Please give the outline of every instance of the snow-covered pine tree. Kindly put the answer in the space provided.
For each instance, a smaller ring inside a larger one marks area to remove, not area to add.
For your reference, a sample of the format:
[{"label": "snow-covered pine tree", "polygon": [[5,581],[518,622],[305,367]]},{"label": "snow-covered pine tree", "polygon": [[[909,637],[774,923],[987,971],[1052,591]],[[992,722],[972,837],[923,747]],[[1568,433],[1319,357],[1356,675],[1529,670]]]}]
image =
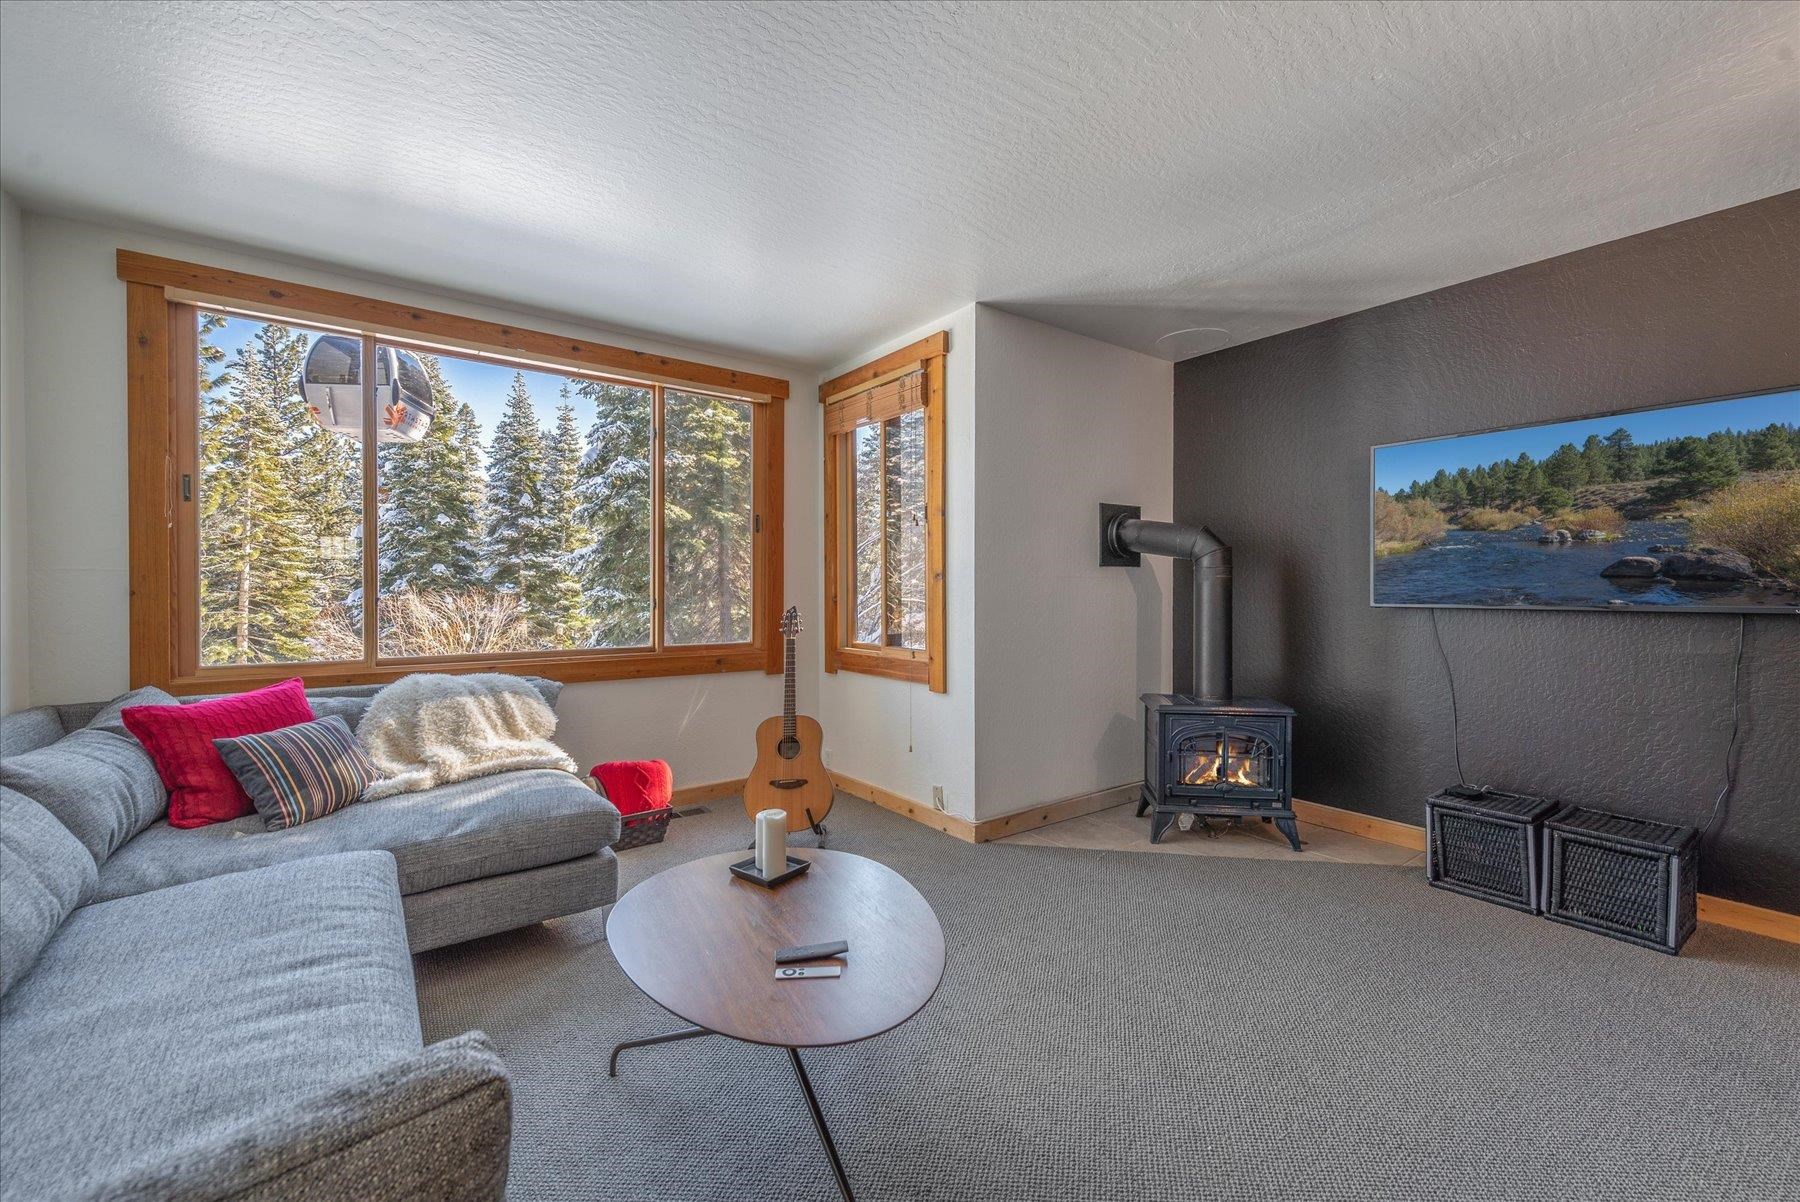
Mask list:
[{"label": "snow-covered pine tree", "polygon": [[588,612],[594,621],[588,645],[599,647],[641,647],[651,643],[651,470],[653,395],[649,388],[584,380],[576,382],[576,393],[596,406],[576,484],[576,516],[585,540],[575,557]]},{"label": "snow-covered pine tree", "polygon": [[925,426],[923,410],[914,410],[885,422],[886,460],[883,466],[883,486],[889,506],[883,522],[889,580],[884,582],[884,605],[887,612],[889,640],[914,649],[924,647],[926,607],[926,552],[924,486],[925,466]]},{"label": "snow-covered pine tree", "polygon": [[212,378],[202,402],[201,445],[201,659],[206,664],[295,661],[310,658],[309,638],[320,609],[322,577],[315,522],[296,486],[297,447],[304,434],[297,426],[291,395],[294,335],[284,326],[268,324],[245,343],[220,375]]},{"label": "snow-covered pine tree", "polygon": [[563,382],[555,425],[548,446],[545,514],[555,540],[556,553],[550,578],[546,583],[546,590],[554,593],[555,632],[557,645],[565,647],[586,646],[595,622],[588,613],[578,573],[578,556],[588,543],[588,533],[579,518],[579,476],[582,458],[582,440],[571,401],[571,381]]},{"label": "snow-covered pine tree", "polygon": [[922,410],[914,410],[882,423],[857,427],[852,440],[852,566],[854,634],[858,641],[879,643],[884,636],[895,645],[923,647],[925,607],[924,455],[924,419]]},{"label": "snow-covered pine tree", "polygon": [[752,564],[752,426],[748,403],[664,390],[666,437],[663,504],[665,545],[666,637],[672,644],[746,642],[751,636]]},{"label": "snow-covered pine tree", "polygon": [[205,310],[198,310],[197,349],[197,383],[198,395],[203,401],[225,385],[228,379],[227,354],[217,343],[217,333],[228,323],[225,315]]},{"label": "snow-covered pine tree", "polygon": [[453,445],[456,451],[456,461],[467,469],[457,475],[463,481],[461,503],[473,515],[469,520],[467,541],[471,553],[478,562],[465,579],[469,585],[486,581],[487,564],[479,559],[487,522],[487,486],[485,454],[482,441],[482,431],[474,407],[464,399],[457,407]]},{"label": "snow-covered pine tree", "polygon": [[286,462],[294,493],[307,514],[321,590],[316,602],[321,614],[338,605],[347,606],[350,613],[360,615],[361,566],[362,458],[361,441],[327,430],[312,419],[300,380],[310,338],[297,332],[284,339],[270,333],[282,327],[265,325],[258,338],[271,340],[267,361],[274,381],[279,385],[279,405],[293,442]]},{"label": "snow-covered pine tree", "polygon": [[881,574],[881,541],[884,529],[881,508],[881,427],[875,423],[855,427],[851,441],[852,472],[851,495],[853,502],[851,537],[852,560],[851,573],[853,615],[852,634],[857,642],[880,644],[884,609]]},{"label": "snow-covered pine tree", "polygon": [[516,372],[507,399],[505,413],[497,424],[488,457],[488,513],[486,551],[488,580],[494,587],[516,593],[533,628],[546,639],[555,637],[557,592],[555,586],[559,536],[547,512],[548,498],[546,448],[523,373]]},{"label": "snow-covered pine tree", "polygon": [[428,592],[482,587],[485,582],[481,554],[485,531],[482,512],[483,481],[478,430],[472,409],[456,398],[436,356],[420,356],[438,413],[420,442],[382,445],[379,454],[383,500],[379,518],[380,543],[379,576],[383,596],[407,589]]}]

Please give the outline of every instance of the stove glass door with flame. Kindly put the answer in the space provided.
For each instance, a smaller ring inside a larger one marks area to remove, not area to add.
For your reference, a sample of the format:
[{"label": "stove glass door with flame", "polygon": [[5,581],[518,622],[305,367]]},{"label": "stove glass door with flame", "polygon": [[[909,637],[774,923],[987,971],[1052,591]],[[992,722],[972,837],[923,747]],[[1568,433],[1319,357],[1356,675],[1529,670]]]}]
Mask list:
[{"label": "stove glass door with flame", "polygon": [[1168,794],[1221,797],[1247,800],[1260,797],[1279,800],[1282,795],[1280,752],[1274,733],[1232,726],[1209,724],[1203,726],[1186,725],[1170,732],[1164,778]]}]

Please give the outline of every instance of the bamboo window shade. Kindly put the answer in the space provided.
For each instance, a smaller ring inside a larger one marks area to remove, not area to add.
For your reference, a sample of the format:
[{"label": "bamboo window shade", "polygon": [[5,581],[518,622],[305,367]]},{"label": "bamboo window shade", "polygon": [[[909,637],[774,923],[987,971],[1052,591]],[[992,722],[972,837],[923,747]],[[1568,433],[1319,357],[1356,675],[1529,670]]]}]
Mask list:
[{"label": "bamboo window shade", "polygon": [[923,409],[925,404],[925,364],[919,361],[860,388],[828,400],[825,409],[825,428],[828,435],[844,434],[858,426],[879,423],[912,411]]}]

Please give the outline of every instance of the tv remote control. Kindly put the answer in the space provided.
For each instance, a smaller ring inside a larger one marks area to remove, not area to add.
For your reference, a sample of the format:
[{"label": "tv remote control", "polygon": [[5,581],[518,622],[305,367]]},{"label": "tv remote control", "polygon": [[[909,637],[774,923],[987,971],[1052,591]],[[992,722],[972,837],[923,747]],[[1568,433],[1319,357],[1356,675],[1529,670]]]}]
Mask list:
[{"label": "tv remote control", "polygon": [[809,945],[781,948],[775,955],[775,964],[781,964],[846,955],[848,948],[847,941],[840,940]]},{"label": "tv remote control", "polygon": [[832,965],[830,966],[792,966],[780,967],[775,970],[775,979],[780,980],[791,980],[815,978],[835,978],[841,976],[842,966]]}]

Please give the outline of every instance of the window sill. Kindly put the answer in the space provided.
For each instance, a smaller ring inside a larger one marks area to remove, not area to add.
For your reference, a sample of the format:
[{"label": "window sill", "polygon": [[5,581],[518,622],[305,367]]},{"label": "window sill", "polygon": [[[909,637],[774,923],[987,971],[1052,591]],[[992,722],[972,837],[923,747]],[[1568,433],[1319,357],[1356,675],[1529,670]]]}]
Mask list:
[{"label": "window sill", "polygon": [[929,660],[926,651],[898,651],[887,652],[857,647],[842,647],[835,650],[836,670],[840,670],[901,680],[916,683],[929,684],[931,677]]},{"label": "window sill", "polygon": [[264,664],[210,668],[164,681],[135,681],[133,686],[155,685],[177,695],[220,693],[251,689],[297,676],[303,677],[310,688],[386,683],[417,672],[502,672],[572,683],[768,670],[768,653],[751,646],[685,648],[658,652],[591,653],[531,653],[376,662],[373,666],[362,663],[316,663]]}]

